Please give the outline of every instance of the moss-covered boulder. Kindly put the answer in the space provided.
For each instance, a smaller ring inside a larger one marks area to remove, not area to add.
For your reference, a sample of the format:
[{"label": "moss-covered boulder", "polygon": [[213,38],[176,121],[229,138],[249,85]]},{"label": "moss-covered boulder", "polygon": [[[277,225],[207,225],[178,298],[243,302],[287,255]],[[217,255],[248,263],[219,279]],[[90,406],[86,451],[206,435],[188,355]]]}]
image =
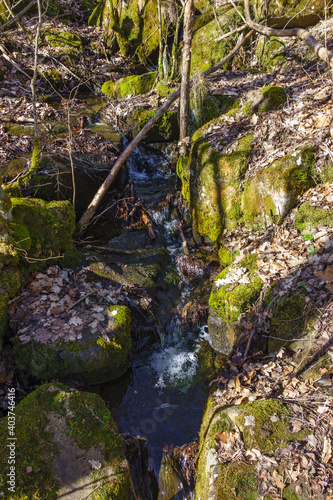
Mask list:
[{"label": "moss-covered boulder", "polygon": [[333,226],[333,209],[325,209],[321,207],[317,206],[313,206],[308,202],[304,202],[306,203],[301,204],[299,208],[295,217],[295,224],[297,228],[301,233],[306,234],[311,234],[312,230],[316,227],[321,226],[326,226],[330,227]]},{"label": "moss-covered boulder", "polygon": [[50,257],[53,261],[61,261],[69,265],[76,257],[72,239],[75,227],[75,214],[72,205],[67,201],[53,201],[48,203],[43,200],[37,199],[12,198],[12,220],[10,227],[12,231],[12,235],[15,245],[26,259],[26,262],[31,263],[38,262],[42,265],[43,259],[47,259],[48,265]]},{"label": "moss-covered boulder", "polygon": [[[146,135],[144,140],[151,143],[160,142],[171,142],[177,140],[179,137],[179,128],[177,112],[166,112],[161,117],[151,128]],[[138,109],[140,110],[133,111],[127,121],[135,137],[151,118],[155,115],[156,111],[154,110],[146,110]]]},{"label": "moss-covered boulder", "polygon": [[244,190],[242,196],[241,208],[244,215],[245,222],[249,224],[253,227],[263,227],[265,217],[267,222],[271,221],[280,222],[296,204],[298,197],[307,189],[315,184],[315,159],[312,147],[305,147],[297,150],[276,161],[269,167],[263,169],[257,173],[255,177],[246,181],[244,185]]},{"label": "moss-covered boulder", "polygon": [[[288,407],[279,401],[271,400],[261,400],[237,406],[216,406],[213,397],[209,397],[200,430],[199,455],[197,463],[196,488],[196,499],[201,500],[208,500],[212,498],[222,500],[227,500],[231,498],[252,500],[258,498],[260,494],[258,489],[260,480],[254,463],[243,458],[238,460],[231,460],[232,454],[238,451],[240,456],[248,450],[256,450],[262,454],[272,457],[281,449],[287,446],[290,442],[304,439],[306,432],[292,433],[289,428],[289,424],[291,417]],[[230,449],[230,460],[226,457],[223,462],[219,457],[220,442],[226,444],[225,450]],[[277,464],[273,460],[269,468],[273,474]]]},{"label": "moss-covered boulder", "polygon": [[[125,457],[121,438],[111,415],[100,396],[86,392],[73,391],[59,383],[44,384],[29,395],[15,407],[15,423],[8,417],[0,419],[0,441],[3,451],[0,457],[0,489],[3,499],[49,500],[59,498],[69,498],[76,500],[87,498],[94,500],[110,499],[115,500],[131,500],[131,492],[129,466]],[[11,429],[16,440],[9,440]]]},{"label": "moss-covered boulder", "polygon": [[[129,367],[131,352],[130,311],[126,306],[115,306],[109,307],[105,317],[104,313],[100,331],[93,332],[89,327],[84,328],[79,335],[68,333],[68,338],[62,338],[58,340],[58,331],[53,326],[49,326],[49,334],[46,334],[37,322],[30,322],[28,327],[23,322],[23,329],[19,324],[17,336],[12,339],[18,366],[40,380],[49,380],[53,378],[64,380],[74,379],[84,383],[93,384],[116,378],[123,374]],[[80,317],[74,316],[68,322],[74,327],[82,321]],[[28,328],[29,332],[29,337],[25,335]],[[50,312],[51,315],[56,313]]]},{"label": "moss-covered boulder", "polygon": [[227,356],[213,349],[208,341],[204,339],[200,339],[198,342],[197,358],[200,371],[204,380],[209,383],[214,379],[218,377],[223,369],[227,368]]},{"label": "moss-covered boulder", "polygon": [[224,228],[234,228],[241,217],[239,186],[245,174],[251,152],[251,147],[253,136],[249,135],[242,137],[238,142],[238,146],[233,153],[222,154],[216,151],[204,134],[205,126],[192,136],[192,145],[189,161],[182,164],[182,173],[183,191],[189,193],[189,199],[191,207],[193,222],[193,229],[197,239],[204,237],[217,244]]},{"label": "moss-covered boulder", "polygon": [[[219,10],[218,17],[219,25],[214,18],[196,30],[193,35],[192,46],[191,69],[191,74],[194,75],[206,70],[216,64],[228,54],[235,44],[237,39],[237,34],[218,41],[222,33],[226,33],[238,27],[242,24],[242,20],[233,7],[225,6],[223,10]],[[202,14],[205,18],[204,24],[207,19],[207,14]],[[199,20],[196,26],[200,26]]]},{"label": "moss-covered boulder", "polygon": [[210,311],[208,321],[209,332],[213,348],[224,354],[229,354],[237,343],[239,333],[237,325],[235,325],[240,314],[246,311],[258,298],[263,286],[263,280],[254,272],[257,255],[253,254],[240,262],[240,267],[229,266],[216,276],[211,294],[209,300]]},{"label": "moss-covered boulder", "polygon": [[[277,351],[282,347],[286,347],[300,351],[298,356],[293,359],[300,365],[309,357],[311,348],[317,348],[308,340],[316,336],[317,332],[314,328],[314,323],[317,316],[316,312],[306,301],[306,296],[302,291],[301,285],[299,293],[294,293],[289,297],[279,297],[274,306],[271,315],[269,330],[268,349],[269,353]],[[306,339],[299,341],[296,339]]]},{"label": "moss-covered boulder", "polygon": [[[268,41],[266,36],[261,35],[258,40],[255,53],[256,60],[257,60],[261,68],[266,71],[272,71],[276,66],[281,64],[286,61],[286,46],[283,39],[275,37],[271,37]],[[284,66],[287,68],[287,65]]]},{"label": "moss-covered boulder", "polygon": [[260,116],[264,113],[271,111],[277,110],[283,107],[287,102],[287,95],[285,89],[281,87],[275,86],[266,86],[259,90],[255,90],[251,91],[247,94],[246,101],[243,111],[246,116],[256,113]]},{"label": "moss-covered boulder", "polygon": [[234,116],[240,108],[240,101],[236,96],[213,94],[208,93],[204,85],[197,84],[192,87],[190,97],[190,133],[193,133],[211,120],[215,119],[224,114],[228,116]]},{"label": "moss-covered boulder", "polygon": [[101,88],[101,92],[113,99],[118,98],[118,99],[127,97],[128,96],[135,96],[147,93],[151,91],[153,87],[156,80],[156,72],[150,72],[140,75],[135,75],[124,77],[114,82],[112,81],[108,81],[103,84]]},{"label": "moss-covered boulder", "polygon": [[250,3],[252,4],[254,12],[254,17],[259,21],[267,20],[268,26],[279,28],[289,28],[298,27],[305,28],[316,24],[323,18],[325,17],[325,9],[328,16],[332,11],[332,6],[323,0],[301,0],[297,2],[293,2],[289,0],[273,0],[268,3],[265,3],[260,0],[251,0]]}]

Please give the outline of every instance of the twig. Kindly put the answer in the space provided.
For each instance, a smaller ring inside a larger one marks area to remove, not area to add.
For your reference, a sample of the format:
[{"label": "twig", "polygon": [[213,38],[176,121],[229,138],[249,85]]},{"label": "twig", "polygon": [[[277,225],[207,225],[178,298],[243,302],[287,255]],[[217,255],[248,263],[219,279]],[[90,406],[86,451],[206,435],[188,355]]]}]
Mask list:
[{"label": "twig", "polygon": [[20,11],[17,15],[0,26],[0,31],[1,31],[8,26],[14,22],[26,12],[32,5],[36,3],[36,0],[32,0],[29,4]]},{"label": "twig", "polygon": [[73,308],[83,300],[89,296],[97,292],[94,291],[96,290],[92,291],[79,298],[76,302],[67,308],[67,312],[71,310]]},{"label": "twig", "polygon": [[239,27],[234,30],[228,32],[213,40],[217,42],[229,37],[229,36],[233,36],[232,35],[245,30],[248,27],[246,26],[243,26]]}]

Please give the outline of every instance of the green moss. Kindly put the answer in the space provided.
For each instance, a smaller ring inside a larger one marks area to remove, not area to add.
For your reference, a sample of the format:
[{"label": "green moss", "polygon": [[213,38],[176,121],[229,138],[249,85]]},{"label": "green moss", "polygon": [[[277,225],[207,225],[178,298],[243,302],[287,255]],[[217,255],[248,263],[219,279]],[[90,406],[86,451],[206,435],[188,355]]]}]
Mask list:
[{"label": "green moss", "polygon": [[281,222],[285,216],[296,204],[299,196],[310,187],[315,184],[315,159],[312,147],[305,147],[297,150],[293,153],[287,155],[273,163],[270,167],[263,169],[257,173],[255,177],[245,181],[241,207],[244,214],[244,220],[253,227],[264,225],[264,216],[267,221]]},{"label": "green moss", "polygon": [[65,48],[70,47],[81,51],[83,49],[83,45],[87,43],[86,38],[71,33],[67,31],[61,31],[53,32],[47,29],[42,30],[42,36],[51,47],[61,47]]},{"label": "green moss", "polygon": [[[269,352],[274,352],[287,343],[288,347],[292,347],[291,343],[287,341],[305,336],[306,325],[311,316],[309,307],[306,306],[306,296],[301,293],[294,294],[290,297],[282,297],[278,299],[270,322],[269,334],[272,336],[269,340],[268,346]],[[273,338],[286,339],[286,341]]]},{"label": "green moss", "polygon": [[[222,269],[228,267],[231,263],[232,265],[233,258],[233,254],[229,249],[225,247],[221,247],[218,252],[218,254],[220,262]],[[236,255],[235,253],[234,256]]]},{"label": "green moss", "polygon": [[185,200],[190,201],[190,189],[189,166],[189,157],[187,156],[180,156],[178,159],[176,166],[176,172],[179,178],[181,179],[182,183],[182,195]]},{"label": "green moss", "polygon": [[1,292],[0,297],[0,351],[1,353],[4,337],[8,330],[8,312],[7,314],[9,300],[13,298],[17,294],[21,287],[22,282],[22,278],[20,270],[18,268],[10,266],[4,266],[0,271],[0,288]]},{"label": "green moss", "polygon": [[[221,29],[214,19],[194,32],[192,43],[191,72],[192,76],[207,69],[216,64],[227,55],[234,46],[237,39],[237,34],[229,37],[222,40],[216,41],[221,35]],[[231,8],[223,10],[223,14],[218,16],[220,26],[222,27],[222,32],[226,33],[238,27],[243,22],[235,9]],[[228,69],[232,63],[228,62],[222,69]]]},{"label": "green moss", "polygon": [[[98,472],[98,476],[87,467],[84,473],[88,482],[93,482],[96,487],[92,496],[95,500],[104,498],[105,492],[118,485],[124,493],[123,497],[116,496],[111,498],[126,500],[130,498],[129,468],[124,459],[122,442],[110,413],[99,395],[87,393],[71,392],[68,387],[58,383],[52,383],[39,387],[16,406],[16,418],[15,435],[17,439],[15,448],[16,456],[16,491],[15,498],[22,500],[52,500],[58,498],[59,489],[64,483],[64,466],[67,470],[67,482],[72,470],[79,469],[78,457],[82,455],[83,450],[95,458],[97,448],[103,467]],[[10,467],[7,462],[8,454],[3,452],[0,457],[0,488],[4,493],[3,499],[8,500],[13,497],[7,489],[7,476]],[[0,420],[0,441],[5,451],[7,449],[8,423],[6,418]],[[31,467],[32,471],[27,473],[26,467]]]},{"label": "green moss", "polygon": [[[247,449],[255,448],[260,450],[262,454],[275,454],[277,449],[286,447],[289,442],[304,439],[308,432],[301,431],[297,433],[293,433],[289,430],[290,412],[287,406],[280,401],[268,399],[269,400],[260,400],[240,406],[246,410],[240,414],[236,420],[242,431],[243,439]],[[254,426],[244,425],[247,416],[254,416]],[[272,419],[271,416],[278,417]]]},{"label": "green moss", "polygon": [[252,253],[242,259],[239,263],[239,265],[247,269],[248,272],[253,273],[257,268],[257,264],[258,254],[256,253]]},{"label": "green moss", "polygon": [[322,183],[332,183],[333,181],[333,162],[328,162],[323,169],[320,175],[320,179]]},{"label": "green moss", "polygon": [[281,39],[274,37],[270,37],[269,41],[265,36],[260,36],[256,49],[255,53],[256,57],[259,62],[260,66],[266,71],[270,71],[276,67],[279,64],[286,61],[285,43]]},{"label": "green moss", "polygon": [[276,86],[267,86],[262,89],[262,95],[264,99],[264,103],[259,106],[258,113],[259,115],[269,111],[279,109],[284,106],[287,102],[287,96],[284,88]]},{"label": "green moss", "polygon": [[[179,138],[179,127],[178,123],[177,112],[165,112],[148,132],[144,139],[148,142],[173,141]],[[135,137],[138,134],[150,119],[156,114],[156,110],[137,110],[132,113],[128,121]]]},{"label": "green moss", "polygon": [[333,225],[333,209],[328,209],[326,210],[320,207],[312,206],[307,202],[302,204],[299,208],[295,218],[295,224],[298,230],[304,234],[310,233],[316,227],[320,225],[330,227]]},{"label": "green moss", "polygon": [[170,95],[176,90],[170,88],[166,85],[161,83],[158,83],[156,86],[156,91],[159,97],[170,97]]},{"label": "green moss", "polygon": [[245,174],[252,148],[253,135],[242,137],[235,152],[226,154],[221,154],[215,151],[208,140],[200,137],[204,132],[205,126],[194,134],[190,156],[190,160],[187,174],[190,179],[190,199],[194,230],[196,235],[207,237],[214,243],[218,244],[224,228],[234,229],[241,217],[239,186]]},{"label": "green moss", "polygon": [[251,464],[237,462],[224,465],[221,466],[218,477],[216,481],[216,495],[214,498],[217,500],[229,500],[232,498],[238,500],[256,500],[259,494],[258,490],[259,480],[257,476],[255,466]]},{"label": "green moss", "polygon": [[218,377],[223,369],[227,368],[227,363],[228,357],[214,350],[211,346],[208,341],[202,340],[199,343],[200,346],[197,352],[198,364],[204,380],[207,382],[210,382],[217,377]]},{"label": "green moss", "polygon": [[41,154],[39,145],[39,141],[37,137],[35,137],[34,140],[32,156],[31,155],[30,170],[29,168],[30,173],[35,173],[38,169],[40,161],[40,156]]},{"label": "green moss", "polygon": [[190,98],[190,109],[191,113],[190,120],[190,130],[191,134],[208,122],[219,117],[224,114],[228,116],[235,116],[240,107],[240,100],[235,97],[226,95],[212,95],[208,93],[205,84],[199,84],[192,86]]},{"label": "green moss", "polygon": [[101,92],[105,94],[111,98],[124,98],[128,96],[134,96],[138,95],[145,94],[151,91],[154,85],[156,78],[156,72],[151,72],[140,75],[136,75],[125,77],[120,79],[115,82],[110,81],[106,82],[102,85]]},{"label": "green moss", "polygon": [[[66,201],[53,201],[48,203],[42,200],[36,199],[12,198],[12,210],[13,222],[11,227],[15,244],[30,261],[32,265],[36,260],[40,259],[38,266],[43,264],[43,259],[54,258],[53,262],[58,262],[64,265],[69,265],[77,262],[77,255],[74,250],[72,239],[75,227],[75,214],[72,205]],[[45,261],[44,264],[49,265],[50,261]]]},{"label": "green moss", "polygon": [[32,135],[34,131],[34,129],[33,125],[26,125],[14,124],[10,124],[6,126],[6,132],[10,135],[16,136],[27,135]]},{"label": "green moss", "polygon": [[[231,290],[230,289],[230,285],[221,286],[217,288],[215,287],[211,293],[209,300],[209,305],[216,311],[218,315],[223,321],[230,322],[238,321],[237,320],[240,314],[246,311],[248,307],[254,303],[257,299],[263,286],[263,280],[258,276],[249,276],[251,282],[247,284],[240,284]],[[227,268],[216,276],[215,280],[226,278],[230,268]]]}]

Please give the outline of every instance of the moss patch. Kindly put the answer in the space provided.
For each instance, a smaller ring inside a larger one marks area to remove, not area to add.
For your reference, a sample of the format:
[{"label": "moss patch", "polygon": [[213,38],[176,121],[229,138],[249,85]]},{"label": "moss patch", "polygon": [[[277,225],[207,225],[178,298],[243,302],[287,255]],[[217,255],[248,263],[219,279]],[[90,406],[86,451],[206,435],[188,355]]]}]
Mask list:
[{"label": "moss patch", "polygon": [[193,142],[187,171],[183,173],[183,183],[187,176],[190,180],[190,198],[194,233],[200,237],[208,237],[213,243],[218,244],[224,228],[234,228],[241,218],[239,186],[245,174],[251,152],[253,136],[249,135],[242,137],[235,152],[226,154],[221,154],[215,151],[208,140],[201,137],[201,128],[193,137]]},{"label": "moss patch", "polygon": [[[145,142],[158,142],[163,141],[167,142],[177,140],[179,137],[179,129],[177,112],[165,112],[148,132],[145,138]],[[151,118],[155,115],[156,111],[154,110],[137,110],[132,113],[128,121],[134,136],[136,136]]]},{"label": "moss patch", "polygon": [[287,102],[287,96],[284,88],[275,86],[266,86],[259,91],[255,90],[248,93],[247,100],[244,107],[243,111],[246,117],[253,114],[253,113],[257,113],[259,116],[267,112],[277,110],[283,107]]},{"label": "moss patch", "polygon": [[83,49],[83,45],[87,43],[87,40],[80,36],[71,33],[67,31],[61,31],[53,32],[47,29],[42,31],[42,36],[48,44],[52,47],[70,47],[81,51]]},{"label": "moss patch", "polygon": [[[72,392],[65,385],[53,383],[41,386],[16,406],[16,421],[15,432],[17,439],[15,444],[16,460],[16,490],[15,497],[24,500],[57,499],[70,489],[79,488],[82,495],[96,499],[112,498],[116,500],[130,500],[130,485],[129,468],[125,459],[121,439],[111,415],[100,396],[88,393]],[[0,455],[0,488],[4,493],[3,498],[8,500],[13,497],[7,489],[7,476],[10,466],[7,462],[9,451]],[[0,440],[3,450],[7,450],[8,424],[7,418],[0,420]],[[102,467],[95,473],[87,460],[98,460]],[[31,472],[27,473],[27,467],[31,468]],[[118,488],[119,493],[115,494]]]},{"label": "moss patch", "polygon": [[253,227],[262,227],[264,224],[264,216],[269,221],[280,222],[297,203],[298,196],[302,194],[308,188],[315,184],[315,159],[312,147],[304,147],[276,161],[269,167],[259,171],[255,177],[245,182],[242,198],[242,211],[244,214],[244,220]]},{"label": "moss patch", "polygon": [[128,96],[135,96],[147,93],[151,91],[154,85],[156,78],[156,72],[151,72],[140,75],[136,75],[125,77],[120,79],[115,82],[110,81],[106,82],[102,85],[101,92],[105,94],[111,98],[124,98]]},{"label": "moss patch", "polygon": [[26,255],[30,264],[40,268],[44,264],[50,265],[50,260],[43,262],[43,259],[48,259],[52,256],[52,262],[57,262],[68,267],[77,261],[77,255],[73,247],[72,238],[75,227],[75,214],[72,205],[66,201],[53,201],[48,203],[42,200],[36,199],[12,198],[12,211],[13,221],[11,225],[15,246],[22,251],[22,254]]},{"label": "moss patch", "polygon": [[[248,277],[250,278],[250,283],[246,284],[240,284],[231,290],[230,291],[231,286],[227,285],[214,288],[209,299],[209,304],[218,314],[222,321],[231,322],[236,321],[241,313],[246,311],[249,306],[253,304],[258,297],[263,286],[263,280],[258,276],[253,275]],[[219,279],[225,279],[231,268],[227,268],[215,277],[215,281]]]},{"label": "moss patch", "polygon": [[312,230],[316,227],[321,225],[331,227],[333,224],[333,210],[331,209],[326,210],[320,207],[311,206],[308,202],[302,204],[299,208],[295,218],[295,223],[298,230],[304,234],[310,234]]}]

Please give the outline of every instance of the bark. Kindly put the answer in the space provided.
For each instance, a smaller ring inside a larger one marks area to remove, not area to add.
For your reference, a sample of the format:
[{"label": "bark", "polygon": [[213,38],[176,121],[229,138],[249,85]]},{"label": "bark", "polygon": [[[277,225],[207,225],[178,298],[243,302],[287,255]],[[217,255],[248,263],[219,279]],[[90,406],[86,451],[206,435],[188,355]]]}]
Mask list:
[{"label": "bark", "polygon": [[41,0],[37,0],[38,14],[38,19],[37,30],[35,40],[34,62],[33,75],[31,82],[32,102],[34,122],[34,135],[36,140],[38,137],[38,126],[37,122],[36,101],[36,90],[35,85],[38,72],[37,70],[38,56],[38,44],[40,35],[41,23],[42,22],[41,15]]},{"label": "bark", "polygon": [[194,13],[194,0],[187,0],[185,5],[184,16],[183,52],[182,63],[181,79],[180,102],[180,142],[183,143],[188,136],[189,110],[189,100],[190,78],[191,55],[192,45],[192,33]]},{"label": "bark", "polygon": [[[135,148],[141,141],[143,139],[150,129],[178,98],[180,94],[180,89],[173,93],[165,103],[147,123],[134,139],[129,144],[121,154],[112,168],[109,174],[97,192],[87,209],[82,216],[78,223],[80,235],[84,232],[102,200],[115,178],[119,170]],[[253,31],[250,31],[229,53],[226,57],[222,59],[219,63],[200,74],[204,77],[207,76],[221,68],[221,67],[235,55],[242,46],[252,35]]]},{"label": "bark", "polygon": [[158,14],[158,23],[159,43],[159,51],[158,64],[159,80],[163,80],[164,76],[163,63],[163,42],[162,23],[161,4],[161,0],[157,0]]}]

